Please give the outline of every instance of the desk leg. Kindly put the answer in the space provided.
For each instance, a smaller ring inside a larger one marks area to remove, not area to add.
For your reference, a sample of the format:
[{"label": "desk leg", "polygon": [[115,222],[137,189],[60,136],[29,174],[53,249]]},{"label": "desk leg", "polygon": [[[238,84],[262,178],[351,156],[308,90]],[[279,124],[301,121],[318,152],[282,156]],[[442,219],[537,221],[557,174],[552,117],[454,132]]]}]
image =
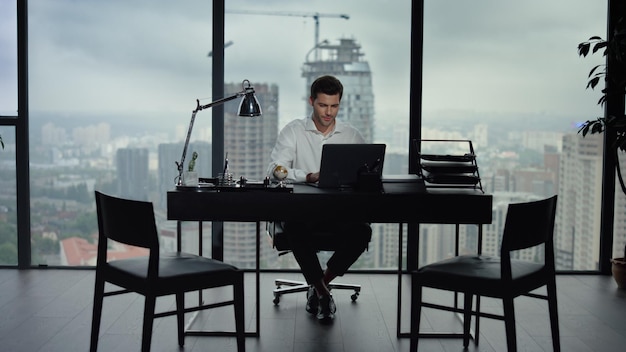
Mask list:
[{"label": "desk leg", "polygon": [[401,315],[402,309],[401,311],[402,297],[402,262],[403,258],[402,254],[403,250],[402,251],[403,235],[403,224],[401,223],[397,225],[399,225],[399,232],[398,237],[399,235],[398,248],[399,246],[398,255],[397,283],[397,337],[401,337],[402,333],[401,332]]},{"label": "desk leg", "polygon": [[256,333],[253,334],[253,336],[258,337],[260,336],[260,240],[261,242],[260,233],[261,232],[260,225],[260,221],[256,221],[256,268],[255,272],[256,286]]},{"label": "desk leg", "polygon": [[181,237],[182,231],[182,223],[181,221],[177,221],[177,237],[176,241],[177,245],[177,252],[179,252],[181,251],[182,243]]},{"label": "desk leg", "polygon": [[[203,226],[202,221],[198,221],[198,240],[199,238],[198,245],[199,243],[198,255],[203,256]],[[201,289],[198,293],[198,305],[202,305],[203,302],[202,297],[202,291]]]}]

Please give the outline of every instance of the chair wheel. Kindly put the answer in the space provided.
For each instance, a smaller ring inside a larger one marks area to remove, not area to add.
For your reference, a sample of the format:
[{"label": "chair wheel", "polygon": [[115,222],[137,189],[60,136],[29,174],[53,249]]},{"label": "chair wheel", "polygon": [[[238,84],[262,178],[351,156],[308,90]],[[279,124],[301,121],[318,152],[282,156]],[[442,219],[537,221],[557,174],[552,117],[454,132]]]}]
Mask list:
[{"label": "chair wheel", "polygon": [[280,301],[280,296],[275,296],[273,300],[274,305],[278,305]]},{"label": "chair wheel", "polygon": [[351,295],[351,299],[353,302],[357,300],[359,294],[360,293],[356,292],[355,293]]}]

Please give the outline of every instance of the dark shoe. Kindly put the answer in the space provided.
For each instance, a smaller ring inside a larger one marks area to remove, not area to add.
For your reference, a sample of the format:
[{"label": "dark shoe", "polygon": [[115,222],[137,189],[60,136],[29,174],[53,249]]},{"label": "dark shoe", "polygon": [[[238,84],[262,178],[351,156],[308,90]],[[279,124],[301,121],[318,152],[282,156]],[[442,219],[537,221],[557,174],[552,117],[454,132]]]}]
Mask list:
[{"label": "dark shoe", "polygon": [[307,293],[307,297],[306,310],[308,313],[315,314],[318,312],[319,300],[314,287],[311,285],[308,290]]},{"label": "dark shoe", "polygon": [[329,321],[333,320],[336,310],[336,306],[332,295],[323,295],[319,297],[319,302],[317,314],[317,319],[321,321]]}]

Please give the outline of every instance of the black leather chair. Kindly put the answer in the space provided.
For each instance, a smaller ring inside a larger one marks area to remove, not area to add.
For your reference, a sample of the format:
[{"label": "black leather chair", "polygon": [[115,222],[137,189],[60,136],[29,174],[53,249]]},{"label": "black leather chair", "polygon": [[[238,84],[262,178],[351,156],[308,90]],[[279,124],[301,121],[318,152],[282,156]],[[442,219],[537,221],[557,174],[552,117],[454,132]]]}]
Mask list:
[{"label": "black leather chair", "polygon": [[[153,319],[173,315],[177,316],[178,345],[183,347],[185,335],[228,336],[235,336],[237,341],[237,351],[245,351],[244,300],[243,272],[231,265],[215,260],[183,252],[159,253],[159,242],[152,203],[118,198],[95,191],[99,234],[90,347],[90,351],[95,352],[97,348],[104,297],[133,292],[145,296],[141,352],[150,351],[153,323]],[[194,331],[189,333],[184,330],[185,313],[226,306],[231,304],[234,308],[235,332],[225,331]],[[200,303],[191,307],[185,307],[185,293],[225,286],[232,286],[233,292],[232,298],[210,304]],[[147,249],[147,256],[120,259],[106,258],[109,240]],[[168,295],[176,295],[176,310],[155,312],[156,298]],[[116,286],[104,290],[107,283]]]},{"label": "black leather chair", "polygon": [[[412,273],[410,351],[417,351],[422,307],[445,310],[463,314],[463,344],[466,349],[469,343],[471,318],[475,318],[475,344],[478,345],[479,321],[481,317],[504,320],[508,352],[517,351],[514,304],[514,297],[525,296],[547,300],[551,328],[553,351],[560,351],[560,344],[557,303],[553,235],[557,199],[556,195],[547,199],[509,205],[504,226],[499,258],[480,255],[462,255],[423,266]],[[464,307],[460,308],[424,302],[422,292],[424,287],[463,293]],[[480,311],[480,296],[502,299],[503,305],[503,314],[488,314]],[[537,256],[543,257],[543,263],[525,261],[516,259],[516,252],[527,248],[537,248]],[[545,286],[547,294],[534,291]],[[476,297],[476,309],[472,309],[473,297]]]},{"label": "black leather chair", "polygon": [[[272,245],[279,253],[278,255],[288,254],[291,250],[287,236],[282,222],[268,222],[266,225],[266,231],[269,237]],[[280,301],[280,297],[285,294],[301,292],[306,292],[309,286],[306,281],[302,281],[283,279],[275,279],[275,288],[273,291],[273,304],[278,305]],[[351,301],[356,301],[361,291],[361,285],[355,284],[347,284],[335,282],[331,282],[328,288],[332,290],[341,289],[354,291],[351,297]],[[333,251],[332,243],[321,243],[317,250]]]}]

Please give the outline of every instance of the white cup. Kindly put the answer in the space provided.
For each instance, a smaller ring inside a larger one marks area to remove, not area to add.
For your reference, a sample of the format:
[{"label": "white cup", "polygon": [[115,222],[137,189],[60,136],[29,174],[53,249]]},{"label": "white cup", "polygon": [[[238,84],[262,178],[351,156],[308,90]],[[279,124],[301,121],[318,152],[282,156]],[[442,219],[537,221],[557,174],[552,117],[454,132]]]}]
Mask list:
[{"label": "white cup", "polygon": [[198,186],[198,179],[199,181],[198,172],[196,171],[186,171],[183,176],[183,184],[186,186]]}]

